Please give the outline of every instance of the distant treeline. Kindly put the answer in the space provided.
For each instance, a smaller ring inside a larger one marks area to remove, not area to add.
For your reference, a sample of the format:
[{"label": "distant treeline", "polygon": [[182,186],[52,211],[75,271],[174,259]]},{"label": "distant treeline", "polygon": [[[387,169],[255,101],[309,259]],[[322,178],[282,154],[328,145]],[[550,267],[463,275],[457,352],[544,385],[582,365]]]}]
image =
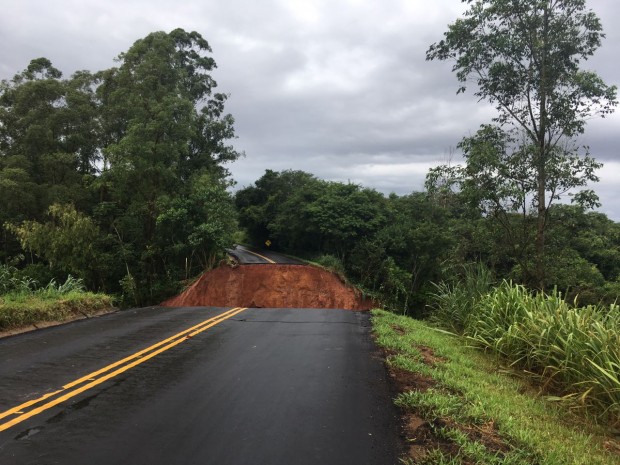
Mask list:
[{"label": "distant treeline", "polygon": [[[377,191],[352,184],[323,181],[303,171],[275,172],[268,170],[255,184],[237,192],[235,201],[239,212],[240,225],[246,229],[251,241],[259,245],[269,239],[272,248],[299,254],[319,261],[345,273],[353,281],[390,308],[420,316],[429,295],[437,291],[433,283],[459,279],[467,263],[478,262],[489,268],[497,280],[508,279],[518,282],[529,282],[523,267],[534,262],[533,243],[516,243],[510,228],[499,228],[496,219],[484,215],[459,192],[445,191],[432,193],[418,192],[403,196],[391,195],[387,197]],[[556,288],[582,304],[614,301],[620,294],[620,225],[598,212],[587,212],[580,206],[557,204],[551,207],[546,255],[546,288]],[[513,219],[516,227],[523,228],[523,218],[515,214]],[[529,222],[529,234],[534,236],[536,224]]]}]

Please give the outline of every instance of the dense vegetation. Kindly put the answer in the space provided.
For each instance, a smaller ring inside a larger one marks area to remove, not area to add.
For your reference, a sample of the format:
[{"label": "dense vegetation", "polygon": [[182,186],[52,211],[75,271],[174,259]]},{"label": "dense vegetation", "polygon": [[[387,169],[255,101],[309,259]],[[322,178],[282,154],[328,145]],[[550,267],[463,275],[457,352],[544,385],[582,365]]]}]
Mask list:
[{"label": "dense vegetation", "polygon": [[[533,0],[464,0],[470,7],[426,53],[429,60],[451,60],[463,93],[468,83],[475,82],[475,96],[496,106],[497,116],[459,144],[465,164],[440,166],[428,172],[424,193],[387,197],[355,185],[321,181],[303,172],[266,173],[256,184],[236,193],[240,221],[256,244],[269,240],[274,247],[317,257],[318,261],[340,270],[385,306],[417,316],[428,314],[435,322],[465,336],[469,342],[503,356],[511,365],[526,370],[546,391],[588,407],[599,417],[616,424],[620,415],[620,341],[618,337],[620,282],[620,225],[590,210],[599,204],[597,194],[583,187],[598,180],[595,171],[601,167],[577,141],[589,117],[609,115],[617,104],[615,86],[609,86],[595,73],[579,67],[600,46],[603,35],[599,18],[580,0],[547,1]],[[409,400],[418,413],[424,414],[423,394],[414,393]],[[460,451],[478,448],[456,429],[452,438],[461,437]],[[572,205],[560,201],[566,195],[572,196]],[[473,461],[489,463],[489,457],[479,457]],[[512,458],[497,463],[523,463]],[[472,272],[471,263],[477,263],[478,273]]]},{"label": "dense vegetation", "polygon": [[470,267],[461,281],[439,284],[432,300],[432,320],[440,325],[466,337],[471,344],[496,353],[540,382],[544,389],[598,413],[602,417],[617,422],[620,418],[620,309],[616,303],[606,306],[592,305],[577,307],[570,305],[557,292],[533,294],[523,286],[504,281],[493,288],[488,271]]},{"label": "dense vegetation", "polygon": [[[427,60],[450,60],[460,84],[458,92],[464,92],[473,81],[475,96],[494,105],[497,111],[492,124],[484,124],[475,135],[464,139],[460,144],[466,159],[466,167],[438,167],[439,172],[446,172],[450,184],[455,183],[473,200],[484,213],[496,219],[499,226],[510,232],[510,243],[521,248],[522,260],[521,266],[530,284],[542,290],[547,286],[546,271],[546,243],[550,207],[563,194],[597,180],[594,170],[601,167],[575,139],[584,132],[586,121],[594,116],[604,117],[615,110],[617,86],[608,86],[594,71],[581,69],[581,64],[594,54],[604,37],[600,20],[595,13],[587,8],[584,0],[462,0],[470,6],[460,19],[449,25],[443,39],[429,47]],[[582,189],[573,199],[583,206],[596,204],[599,198],[591,191]],[[522,228],[514,224],[515,218],[506,218],[509,213],[521,213]],[[534,255],[533,265],[522,258],[528,255]],[[531,222],[536,225],[533,235],[527,227]],[[518,234],[524,227],[528,234]]]},{"label": "dense vegetation", "polygon": [[[429,296],[435,292],[432,282],[456,280],[462,275],[463,265],[473,262],[481,263],[491,271],[497,280],[511,279],[517,282],[528,282],[522,265],[523,257],[506,238],[506,230],[498,227],[494,218],[483,215],[458,192],[429,193],[422,192],[401,196],[386,196],[358,185],[324,181],[304,172],[294,171],[276,172],[268,171],[254,185],[238,191],[235,198],[241,226],[245,227],[250,240],[259,245],[270,239],[273,248],[306,256],[340,269],[353,281],[388,307],[417,316],[422,316]],[[581,304],[612,303],[620,294],[620,225],[599,212],[588,212],[582,206],[559,204],[550,207],[547,252],[546,277],[549,289],[555,287]],[[533,222],[530,231],[535,231]]]},{"label": "dense vegetation", "polygon": [[15,268],[0,264],[0,332],[43,322],[55,322],[77,317],[86,317],[101,311],[109,310],[112,306],[112,299],[108,295],[92,293],[85,290],[82,281],[69,275],[64,283],[58,283],[53,280],[44,285],[38,283]]},{"label": "dense vegetation", "polygon": [[[616,422],[620,416],[620,341],[618,336],[620,284],[620,224],[593,210],[599,203],[593,190],[581,189],[597,179],[598,162],[576,142],[590,116],[610,114],[616,105],[616,88],[578,66],[599,47],[603,36],[599,19],[579,0],[463,0],[471,7],[426,54],[429,60],[452,60],[462,88],[475,78],[476,96],[497,106],[497,117],[460,143],[464,165],[435,167],[428,173],[424,192],[388,196],[356,184],[325,181],[303,171],[268,171],[253,184],[231,195],[232,181],[224,165],[241,156],[229,143],[234,137],[234,119],[224,111],[226,96],[218,93],[211,72],[216,67],[208,43],[196,31],[152,32],[118,57],[118,67],[96,72],[79,71],[66,80],[47,58],[37,58],[0,89],[0,328],[59,318],[83,309],[110,305],[109,298],[87,293],[83,289],[118,294],[124,306],[159,302],[177,290],[181,283],[215,264],[240,228],[249,242],[309,258],[344,275],[385,308],[417,317],[424,316],[525,371],[549,392],[592,408],[599,417]],[[433,417],[441,407],[460,411],[476,424],[497,421],[507,442],[501,452],[517,463],[564,463],[564,451],[546,451],[544,420],[524,448],[526,413],[515,427],[505,409],[497,415],[477,411],[476,399],[486,394],[475,385],[459,384],[463,368],[453,364],[451,375],[417,365],[413,336],[395,348],[411,359],[391,359],[435,376],[444,391],[401,396],[400,404]],[[481,462],[496,463],[457,426],[441,433]],[[422,333],[429,329],[407,320],[377,312],[388,324],[378,331],[384,337],[393,325]],[[499,412],[504,402],[514,411],[511,386],[495,402]],[[573,203],[562,202],[562,195],[572,195]]]},{"label": "dense vegetation", "polygon": [[0,256],[0,262],[16,266],[34,280],[45,284],[54,278],[63,281],[69,273],[83,280],[87,288],[122,295],[126,305],[154,302],[178,288],[180,279],[186,279],[214,263],[231,240],[236,227],[233,202],[227,190],[231,182],[223,165],[241,155],[226,142],[234,137],[233,118],[224,112],[225,95],[213,92],[216,85],[210,73],[216,67],[208,42],[197,33],[178,29],[169,33],[157,32],[135,42],[131,48],[118,56],[118,67],[97,72],[79,71],[67,80],[45,57],[32,60],[26,70],[0,85]]}]

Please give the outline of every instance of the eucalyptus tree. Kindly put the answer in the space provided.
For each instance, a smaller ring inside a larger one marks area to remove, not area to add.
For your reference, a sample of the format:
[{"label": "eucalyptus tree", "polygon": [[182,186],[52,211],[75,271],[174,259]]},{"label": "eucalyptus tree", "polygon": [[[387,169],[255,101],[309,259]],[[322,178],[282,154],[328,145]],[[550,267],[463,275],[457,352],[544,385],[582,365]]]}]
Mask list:
[{"label": "eucalyptus tree", "polygon": [[[427,60],[453,60],[453,70],[461,84],[457,93],[464,92],[469,82],[476,88],[473,95],[496,106],[495,129],[484,128],[472,138],[464,140],[467,155],[490,149],[486,138],[490,133],[506,132],[512,134],[499,136],[504,142],[519,133],[525,135],[521,147],[513,147],[508,151],[527,164],[527,181],[531,186],[527,199],[536,219],[534,247],[536,256],[535,275],[536,286],[544,287],[545,238],[549,205],[559,197],[553,186],[576,187],[596,178],[592,171],[598,166],[590,157],[580,158],[574,146],[574,139],[584,132],[586,120],[597,115],[604,117],[613,111],[616,104],[616,87],[607,85],[594,71],[582,69],[582,63],[595,53],[604,37],[600,20],[586,5],[585,0],[463,0],[469,7],[461,18],[449,25],[443,40],[431,45],[427,52]],[[510,168],[499,155],[496,160],[500,164],[484,179],[498,181],[498,171]],[[488,166],[481,164],[476,167],[470,166],[465,174],[474,178],[483,170],[489,170]],[[491,199],[500,195],[496,188],[488,190],[481,186],[485,199]],[[592,195],[582,194],[578,198],[586,203],[593,201]],[[494,208],[510,210],[510,205],[495,202]],[[553,180],[557,174],[567,177]]]},{"label": "eucalyptus tree", "polygon": [[[216,67],[208,42],[198,33],[177,29],[170,32],[154,32],[137,41],[118,58],[120,66],[99,73],[100,84],[97,89],[97,96],[101,105],[102,147],[101,175],[97,181],[101,202],[97,213],[99,219],[118,240],[126,262],[134,263],[134,272],[127,264],[127,273],[151,290],[162,277],[173,276],[195,252],[201,257],[197,262],[210,264],[229,239],[235,224],[222,220],[220,213],[192,218],[199,197],[218,199],[226,205],[231,201],[227,193],[227,171],[222,165],[241,156],[228,141],[234,137],[234,119],[223,111],[226,95],[214,92],[216,83],[211,74]],[[186,224],[184,228],[171,235],[170,224]]]},{"label": "eucalyptus tree", "polygon": [[20,252],[17,242],[3,225],[7,223],[18,223],[25,220],[43,219],[49,206],[56,202],[75,203],[86,209],[89,200],[88,183],[95,170],[98,140],[96,118],[97,108],[94,96],[93,77],[87,72],[78,72],[69,79],[63,79],[60,71],[47,58],[38,58],[31,61],[26,69],[13,77],[0,83],[0,197],[2,201],[0,212],[0,228],[4,228],[0,239],[5,260]]}]

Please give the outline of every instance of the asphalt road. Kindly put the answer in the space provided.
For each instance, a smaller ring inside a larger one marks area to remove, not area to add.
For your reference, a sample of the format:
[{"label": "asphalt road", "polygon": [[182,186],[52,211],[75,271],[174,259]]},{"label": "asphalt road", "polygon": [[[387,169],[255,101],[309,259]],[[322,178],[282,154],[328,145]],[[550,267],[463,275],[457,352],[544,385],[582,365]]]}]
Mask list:
[{"label": "asphalt road", "polygon": [[[0,465],[90,464],[171,465],[193,464],[242,465],[366,464],[371,465],[396,464],[399,451],[398,420],[384,366],[371,339],[368,313],[313,309],[250,309],[228,312],[218,319],[227,309],[197,307],[179,309],[154,307],[126,311],[15,336],[0,340],[0,429]],[[61,391],[31,406],[23,403],[57,390]]]},{"label": "asphalt road", "polygon": [[260,249],[251,248],[239,245],[236,245],[234,249],[227,249],[228,253],[237,259],[240,264],[303,264],[303,262],[272,251]]}]

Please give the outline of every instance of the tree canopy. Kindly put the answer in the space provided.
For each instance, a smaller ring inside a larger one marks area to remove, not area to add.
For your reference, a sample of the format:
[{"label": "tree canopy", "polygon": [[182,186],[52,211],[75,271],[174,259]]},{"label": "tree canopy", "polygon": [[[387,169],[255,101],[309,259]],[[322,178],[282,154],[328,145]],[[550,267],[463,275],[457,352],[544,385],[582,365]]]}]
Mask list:
[{"label": "tree canopy", "polygon": [[[442,40],[430,46],[427,52],[427,60],[450,60],[454,62],[453,70],[461,84],[457,92],[465,92],[468,82],[474,82],[474,95],[495,105],[498,113],[494,120],[496,128],[484,127],[472,138],[465,139],[462,144],[467,159],[469,182],[480,186],[481,200],[510,211],[519,211],[526,205],[524,200],[514,202],[515,191],[510,182],[522,183],[518,190],[531,200],[536,217],[535,251],[536,255],[535,278],[539,287],[545,287],[545,234],[548,224],[550,205],[562,192],[596,180],[593,172],[599,165],[589,157],[581,158],[573,138],[584,132],[586,120],[595,115],[604,116],[612,112],[616,105],[616,87],[607,85],[596,73],[581,68],[581,63],[594,54],[604,36],[601,24],[595,13],[587,8],[584,0],[462,0],[470,6],[463,16],[450,25]],[[522,171],[500,188],[501,171],[517,170],[516,163],[530,172]],[[590,204],[597,201],[586,193],[579,196],[580,200]],[[506,149],[507,142],[514,143],[516,138],[520,138],[518,147]],[[507,190],[508,205],[498,198]]]},{"label": "tree canopy", "polygon": [[33,59],[27,69],[0,85],[0,193],[4,194],[0,218],[3,225],[2,256],[4,261],[45,262],[57,273],[75,273],[87,279],[89,286],[109,291],[131,290],[134,303],[152,301],[200,268],[211,266],[229,242],[236,228],[234,207],[227,189],[231,184],[225,164],[242,155],[229,142],[235,137],[233,117],[225,112],[226,95],[214,92],[217,85],[211,74],[216,65],[209,44],[199,33],[177,29],[170,32],[155,32],[137,41],[118,57],[118,67],[92,73],[81,70],[66,80],[47,58]]}]

